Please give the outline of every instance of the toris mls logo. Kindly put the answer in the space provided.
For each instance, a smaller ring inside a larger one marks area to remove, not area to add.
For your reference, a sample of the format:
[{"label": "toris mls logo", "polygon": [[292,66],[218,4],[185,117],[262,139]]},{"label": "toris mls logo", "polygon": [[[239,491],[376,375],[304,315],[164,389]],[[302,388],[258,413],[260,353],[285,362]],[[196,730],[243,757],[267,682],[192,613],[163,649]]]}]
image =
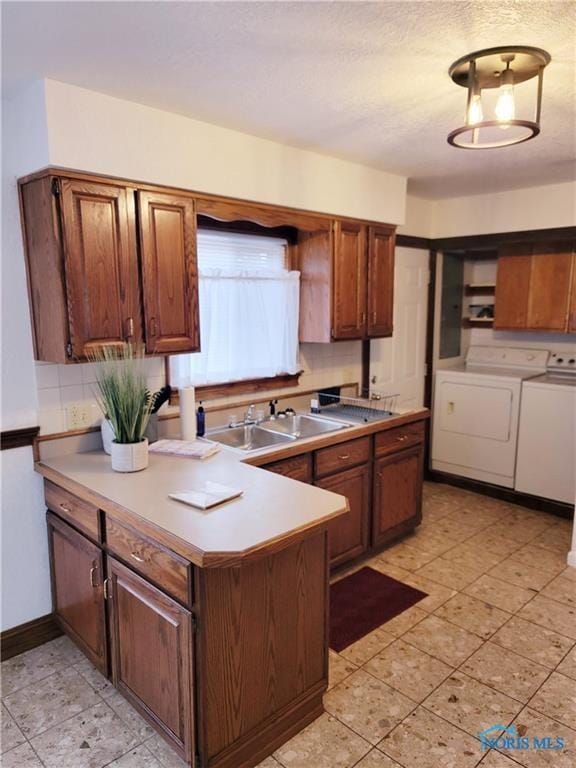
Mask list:
[{"label": "toris mls logo", "polygon": [[550,750],[552,751],[564,749],[565,743],[563,737],[553,736],[534,736],[530,737],[522,735],[514,725],[506,727],[501,724],[495,724],[477,733],[481,742],[483,750],[493,749],[508,750]]}]

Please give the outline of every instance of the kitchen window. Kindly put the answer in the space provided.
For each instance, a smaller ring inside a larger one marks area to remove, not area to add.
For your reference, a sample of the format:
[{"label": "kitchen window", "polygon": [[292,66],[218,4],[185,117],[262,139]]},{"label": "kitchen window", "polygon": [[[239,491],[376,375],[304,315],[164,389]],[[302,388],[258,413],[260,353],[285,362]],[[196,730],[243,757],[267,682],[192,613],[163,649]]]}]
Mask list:
[{"label": "kitchen window", "polygon": [[176,387],[191,385],[198,386],[272,377],[299,373],[298,346],[299,272],[289,269],[287,254],[288,241],[283,238],[200,229],[197,238],[201,352],[170,357],[170,381]]}]

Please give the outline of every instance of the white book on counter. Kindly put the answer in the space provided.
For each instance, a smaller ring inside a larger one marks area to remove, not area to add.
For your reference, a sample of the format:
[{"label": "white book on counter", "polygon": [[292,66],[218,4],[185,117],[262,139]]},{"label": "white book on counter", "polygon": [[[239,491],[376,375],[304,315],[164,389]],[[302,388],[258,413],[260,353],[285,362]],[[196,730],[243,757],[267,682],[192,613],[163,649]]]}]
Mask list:
[{"label": "white book on counter", "polygon": [[198,440],[191,441],[179,440],[171,440],[163,439],[151,444],[149,449],[150,453],[156,453],[198,459],[205,459],[217,453],[221,448],[218,444],[206,442]]},{"label": "white book on counter", "polygon": [[211,481],[207,481],[195,489],[187,490],[175,493],[170,493],[168,497],[181,502],[202,509],[207,509],[235,498],[239,497],[243,494],[243,490],[234,489],[216,482]]}]

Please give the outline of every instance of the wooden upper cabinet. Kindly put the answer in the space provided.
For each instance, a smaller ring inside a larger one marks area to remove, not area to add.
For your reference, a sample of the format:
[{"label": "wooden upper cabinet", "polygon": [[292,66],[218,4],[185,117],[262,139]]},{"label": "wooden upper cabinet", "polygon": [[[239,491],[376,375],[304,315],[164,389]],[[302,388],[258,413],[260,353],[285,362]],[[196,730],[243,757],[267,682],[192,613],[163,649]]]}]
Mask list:
[{"label": "wooden upper cabinet", "polygon": [[84,359],[95,345],[141,340],[140,304],[133,196],[126,187],[62,178],[60,182],[61,188],[60,199],[70,338],[73,358]]},{"label": "wooden upper cabinet", "polygon": [[573,253],[571,283],[571,287],[568,322],[568,333],[576,333],[576,253]]},{"label": "wooden upper cabinet", "polygon": [[367,333],[368,337],[380,337],[391,336],[393,331],[394,274],[395,234],[389,230],[370,226],[368,230],[368,280]]},{"label": "wooden upper cabinet", "polygon": [[138,191],[138,196],[144,305],[146,348],[147,353],[190,352],[198,351],[200,347],[198,304],[198,279],[196,249],[196,221],[193,198],[166,193]]},{"label": "wooden upper cabinet", "polygon": [[566,244],[548,244],[537,244],[533,250],[531,262],[531,271],[527,327],[535,330],[558,331],[563,332],[567,331],[570,294],[570,287],[573,257],[571,251],[567,249]]},{"label": "wooden upper cabinet", "polygon": [[366,227],[355,222],[343,222],[337,221],[334,226],[333,322],[332,327],[333,339],[355,339],[365,336],[366,320],[367,253],[366,255],[367,234]]},{"label": "wooden upper cabinet", "polygon": [[331,231],[299,232],[298,249],[299,267],[301,274],[300,317],[300,340],[307,342],[329,342],[333,340],[390,336],[392,332],[393,309],[394,255],[395,238],[393,226],[369,226],[361,222],[350,220],[335,220]]},{"label": "wooden upper cabinet", "polygon": [[574,331],[574,324],[570,326],[571,308],[574,304],[574,254],[568,243],[517,244],[500,249],[498,260],[495,301],[495,315],[494,328],[504,330],[529,330],[555,332],[565,332]]},{"label": "wooden upper cabinet", "polygon": [[512,245],[501,249],[498,256],[495,298],[495,309],[494,328],[501,329],[521,329],[526,328],[527,324],[531,268],[531,252],[527,251],[526,245]]}]

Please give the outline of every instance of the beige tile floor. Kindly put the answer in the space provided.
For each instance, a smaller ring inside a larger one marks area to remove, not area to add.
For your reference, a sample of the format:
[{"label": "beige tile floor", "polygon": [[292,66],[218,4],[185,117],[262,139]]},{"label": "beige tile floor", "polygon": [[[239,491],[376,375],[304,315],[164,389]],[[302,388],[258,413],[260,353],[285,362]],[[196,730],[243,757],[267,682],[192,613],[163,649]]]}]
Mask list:
[{"label": "beige tile floor", "polygon": [[[259,768],[514,768],[573,768],[576,764],[576,570],[565,568],[571,528],[568,521],[440,485],[426,485],[423,523],[418,532],[369,561],[370,566],[425,591],[429,597],[340,653],[330,652],[330,687],[325,697],[326,713],[261,764]],[[185,765],[65,637],[2,663],[2,764],[3,768],[179,768]],[[567,746],[561,751],[530,750],[482,753],[477,732],[495,723],[505,726],[515,722],[520,735],[563,737]]]}]

